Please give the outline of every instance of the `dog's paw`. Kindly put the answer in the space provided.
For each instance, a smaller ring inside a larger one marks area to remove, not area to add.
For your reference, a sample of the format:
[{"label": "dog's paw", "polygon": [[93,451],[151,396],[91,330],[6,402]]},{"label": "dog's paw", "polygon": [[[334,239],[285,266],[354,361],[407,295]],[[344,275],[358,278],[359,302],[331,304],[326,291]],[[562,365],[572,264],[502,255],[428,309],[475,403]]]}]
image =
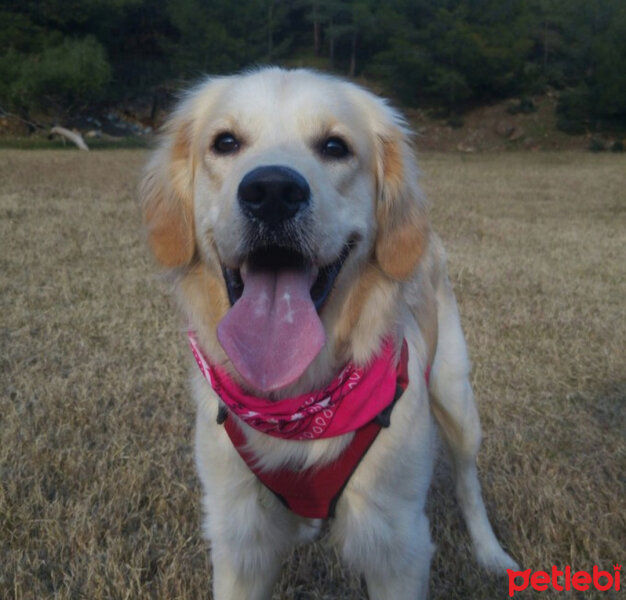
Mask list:
[{"label": "dog's paw", "polygon": [[519,571],[521,567],[498,545],[495,547],[476,547],[475,550],[476,559],[481,566],[492,573],[499,575],[505,575],[508,569]]}]

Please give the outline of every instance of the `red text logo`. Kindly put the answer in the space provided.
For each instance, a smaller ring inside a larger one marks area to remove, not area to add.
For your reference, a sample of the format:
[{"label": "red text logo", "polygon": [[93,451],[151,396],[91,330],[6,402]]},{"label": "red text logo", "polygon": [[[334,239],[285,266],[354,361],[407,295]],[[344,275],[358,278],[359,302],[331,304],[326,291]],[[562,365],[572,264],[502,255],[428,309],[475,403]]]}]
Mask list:
[{"label": "red text logo", "polygon": [[572,572],[571,567],[567,565],[562,571],[553,565],[551,572],[541,571],[533,572],[529,569],[522,571],[507,570],[509,581],[509,596],[513,597],[515,592],[522,591],[530,587],[537,591],[545,591],[550,588],[556,591],[568,591],[572,590],[583,591],[594,589],[599,591],[620,590],[620,577],[621,565],[615,564],[612,572],[600,570],[598,566],[594,566],[591,573],[584,571]]}]

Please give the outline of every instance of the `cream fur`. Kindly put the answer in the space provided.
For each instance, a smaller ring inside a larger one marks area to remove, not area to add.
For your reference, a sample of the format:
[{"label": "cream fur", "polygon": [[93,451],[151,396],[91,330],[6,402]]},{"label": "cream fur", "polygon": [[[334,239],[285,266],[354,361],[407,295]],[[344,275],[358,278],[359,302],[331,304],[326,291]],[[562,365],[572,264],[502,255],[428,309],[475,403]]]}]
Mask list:
[{"label": "cream fur", "polygon": [[[480,563],[498,572],[515,565],[495,539],[484,509],[474,461],[480,442],[480,425],[468,377],[470,367],[456,304],[446,272],[442,243],[429,229],[425,205],[418,186],[418,173],[404,120],[381,99],[353,84],[305,70],[287,71],[271,68],[207,81],[190,91],[169,120],[163,141],[147,169],[142,199],[149,241],[156,258],[170,273],[176,298],[188,323],[195,329],[206,355],[236,375],[217,340],[215,328],[229,307],[220,265],[239,267],[245,259],[244,217],[236,202],[236,189],[243,176],[258,165],[285,164],[301,173],[309,183],[314,201],[306,238],[320,266],[335,260],[349,236],[359,236],[358,244],[345,263],[321,316],[327,335],[326,347],[296,383],[268,400],[323,387],[347,360],[365,364],[388,333],[408,340],[410,351],[410,386],[393,411],[391,428],[382,431],[345,489],[330,527],[330,538],[350,566],[365,575],[371,599],[425,598],[433,547],[424,510],[436,449],[435,419],[452,454],[457,474],[457,494]],[[197,403],[196,461],[204,488],[205,534],[210,541],[214,568],[213,594],[218,600],[268,598],[283,559],[293,545],[316,538],[322,524],[298,517],[286,510],[246,467],[216,419],[219,401],[203,377],[192,367],[192,390]],[[305,466],[329,462],[342,451],[351,436],[306,442],[292,442],[269,437],[243,426],[251,448],[267,469],[286,464]],[[353,153],[349,160],[328,162],[315,153],[314,144],[320,137],[337,134],[347,140]],[[233,156],[217,156],[210,151],[213,137],[226,129],[242,139],[242,149]],[[430,396],[423,377],[427,364],[432,364]]]}]

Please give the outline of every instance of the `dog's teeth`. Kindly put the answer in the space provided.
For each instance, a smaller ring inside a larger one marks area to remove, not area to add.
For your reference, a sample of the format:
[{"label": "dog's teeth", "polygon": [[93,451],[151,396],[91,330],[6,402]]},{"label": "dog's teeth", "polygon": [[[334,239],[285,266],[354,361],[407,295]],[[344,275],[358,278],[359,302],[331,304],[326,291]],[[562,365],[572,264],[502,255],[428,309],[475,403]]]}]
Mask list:
[{"label": "dog's teeth", "polygon": [[241,279],[244,281],[248,271],[248,266],[247,262],[243,264],[242,264],[239,270]]},{"label": "dog's teeth", "polygon": [[309,287],[311,288],[314,284],[316,281],[319,274],[319,267],[318,267],[314,265],[312,269],[311,270],[311,274]]}]

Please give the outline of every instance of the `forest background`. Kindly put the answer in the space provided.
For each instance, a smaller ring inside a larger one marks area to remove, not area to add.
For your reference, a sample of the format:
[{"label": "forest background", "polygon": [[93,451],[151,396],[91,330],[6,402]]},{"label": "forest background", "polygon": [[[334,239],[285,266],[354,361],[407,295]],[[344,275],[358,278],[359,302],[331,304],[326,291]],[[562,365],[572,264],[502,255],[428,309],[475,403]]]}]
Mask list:
[{"label": "forest background", "polygon": [[407,109],[418,107],[456,126],[470,109],[510,99],[509,113],[530,113],[536,110],[535,97],[548,94],[554,99],[555,127],[569,134],[617,132],[619,138],[626,128],[626,3],[620,0],[315,0],[13,0],[2,0],[0,7],[0,115],[16,115],[27,124],[43,115],[65,116],[123,105],[142,97],[144,122],[153,124],[178,91],[206,73],[229,73],[258,63],[313,67],[362,80]]}]

